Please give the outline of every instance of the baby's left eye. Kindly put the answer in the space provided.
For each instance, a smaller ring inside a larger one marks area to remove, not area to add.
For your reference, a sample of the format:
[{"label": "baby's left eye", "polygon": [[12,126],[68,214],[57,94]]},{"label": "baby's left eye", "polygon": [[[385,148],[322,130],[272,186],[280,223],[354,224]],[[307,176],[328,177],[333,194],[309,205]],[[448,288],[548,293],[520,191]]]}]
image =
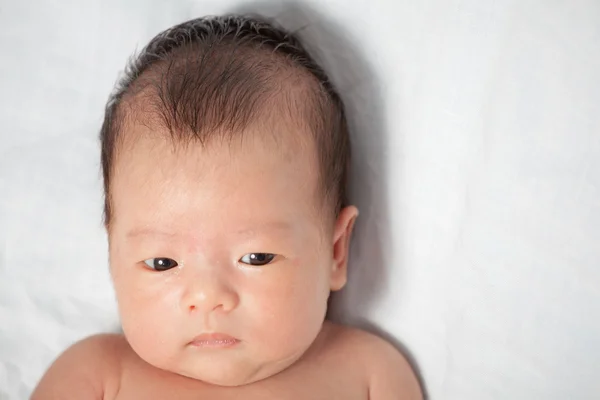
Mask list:
[{"label": "baby's left eye", "polygon": [[250,253],[243,256],[240,260],[243,263],[250,265],[256,266],[260,266],[268,264],[275,258],[276,254],[266,253]]}]

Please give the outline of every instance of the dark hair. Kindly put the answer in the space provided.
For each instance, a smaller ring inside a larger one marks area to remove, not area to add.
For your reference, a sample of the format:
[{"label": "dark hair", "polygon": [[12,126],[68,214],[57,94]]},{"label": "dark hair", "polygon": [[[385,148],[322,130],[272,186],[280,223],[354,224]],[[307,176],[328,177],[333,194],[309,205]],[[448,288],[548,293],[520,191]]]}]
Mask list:
[{"label": "dark hair", "polygon": [[[297,116],[299,112],[314,135],[320,167],[320,182],[326,197],[337,215],[346,202],[345,191],[350,152],[349,135],[342,101],[323,69],[317,64],[293,34],[260,17],[230,15],[218,17],[206,17],[190,20],[159,33],[138,55],[131,59],[108,101],[100,134],[101,146],[101,158],[104,186],[104,222],[107,227],[111,219],[110,184],[114,162],[125,125],[132,120],[138,120],[141,110],[168,129],[172,137],[185,141],[195,139],[203,143],[217,134],[235,134],[257,120],[268,99],[281,94],[287,99],[280,107]],[[301,99],[292,99],[284,91],[291,88],[296,92],[303,90]],[[143,106],[134,101],[139,98],[146,100]]]}]

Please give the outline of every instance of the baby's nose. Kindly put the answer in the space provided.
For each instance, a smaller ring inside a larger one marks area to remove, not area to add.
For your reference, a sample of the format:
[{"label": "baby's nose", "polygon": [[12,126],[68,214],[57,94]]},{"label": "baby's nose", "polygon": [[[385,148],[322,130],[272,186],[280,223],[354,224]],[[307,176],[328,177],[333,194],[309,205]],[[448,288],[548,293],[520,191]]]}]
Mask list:
[{"label": "baby's nose", "polygon": [[229,312],[236,308],[239,302],[239,296],[232,286],[228,283],[224,276],[220,276],[217,274],[203,273],[205,274],[195,274],[191,277],[188,277],[189,281],[182,299],[182,307],[184,312],[200,312],[207,313],[215,311],[225,312]]}]

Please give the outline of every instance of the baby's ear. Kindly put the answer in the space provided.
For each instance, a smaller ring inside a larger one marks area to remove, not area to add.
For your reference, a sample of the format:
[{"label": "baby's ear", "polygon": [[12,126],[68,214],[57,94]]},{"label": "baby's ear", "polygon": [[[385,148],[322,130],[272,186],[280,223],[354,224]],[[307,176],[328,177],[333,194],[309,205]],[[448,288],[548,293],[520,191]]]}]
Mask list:
[{"label": "baby's ear", "polygon": [[347,268],[349,248],[350,239],[356,218],[358,215],[358,209],[354,206],[348,206],[342,209],[336,221],[333,236],[333,254],[332,267],[330,279],[330,287],[332,291],[337,291],[345,286],[347,279]]}]

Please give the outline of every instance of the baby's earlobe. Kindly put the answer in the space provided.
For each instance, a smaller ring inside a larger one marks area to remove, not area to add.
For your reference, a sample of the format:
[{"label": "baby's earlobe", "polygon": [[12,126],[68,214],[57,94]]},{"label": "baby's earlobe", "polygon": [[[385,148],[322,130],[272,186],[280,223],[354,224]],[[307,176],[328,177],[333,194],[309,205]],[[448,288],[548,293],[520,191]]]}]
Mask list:
[{"label": "baby's earlobe", "polygon": [[347,272],[345,267],[341,268],[335,261],[332,266],[330,281],[330,291],[338,291],[342,289],[346,285],[347,281]]}]

